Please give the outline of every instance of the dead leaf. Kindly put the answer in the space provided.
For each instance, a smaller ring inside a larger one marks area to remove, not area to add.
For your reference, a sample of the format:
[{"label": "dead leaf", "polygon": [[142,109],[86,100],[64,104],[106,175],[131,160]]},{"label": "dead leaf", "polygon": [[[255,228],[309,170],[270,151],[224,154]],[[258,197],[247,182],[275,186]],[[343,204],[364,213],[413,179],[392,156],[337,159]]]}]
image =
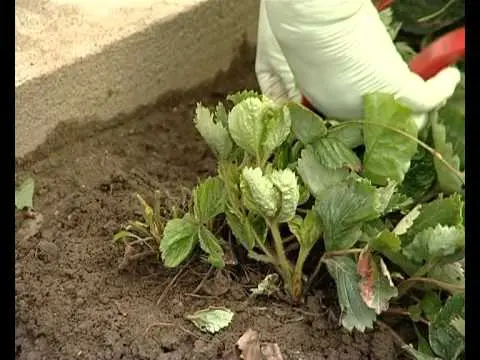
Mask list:
[{"label": "dead leaf", "polygon": [[283,358],[279,346],[275,343],[265,343],[261,344],[259,338],[258,332],[251,329],[248,329],[236,343],[239,358],[243,360],[283,360]]}]

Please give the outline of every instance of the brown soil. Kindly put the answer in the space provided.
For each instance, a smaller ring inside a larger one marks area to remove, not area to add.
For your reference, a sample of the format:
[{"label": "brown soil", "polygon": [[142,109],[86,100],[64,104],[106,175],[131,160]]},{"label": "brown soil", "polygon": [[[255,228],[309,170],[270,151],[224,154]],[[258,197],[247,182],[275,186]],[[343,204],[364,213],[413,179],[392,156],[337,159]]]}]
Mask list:
[{"label": "brown soil", "polygon": [[[248,290],[265,275],[252,268],[219,273],[210,286],[214,291],[213,295],[190,295],[202,279],[208,268],[197,260],[188,267],[166,294],[166,287],[178,270],[165,270],[155,258],[145,259],[119,270],[119,264],[123,258],[123,248],[112,243],[112,235],[128,220],[138,217],[140,208],[133,194],[151,195],[155,189],[167,191],[174,197],[182,194],[182,187],[191,187],[197,180],[215,169],[215,161],[191,124],[195,103],[215,104],[230,92],[240,89],[257,87],[250,60],[237,60],[228,72],[220,75],[211,83],[187,92],[177,93],[164,97],[153,107],[141,109],[137,113],[107,122],[61,125],[41,148],[17,162],[16,171],[17,181],[31,173],[36,181],[35,206],[39,214],[36,220],[28,220],[18,227],[16,237],[16,358],[32,360],[47,359],[233,359],[231,352],[240,336],[249,328],[258,331],[262,341],[278,343],[285,359],[375,359],[388,360],[397,358],[391,336],[379,331],[349,334],[338,326],[338,312],[327,308],[321,296],[310,296],[302,309],[294,309],[279,300],[257,300],[245,307]],[[214,336],[203,334],[183,319],[183,315],[210,306],[226,306],[236,313],[229,328]],[[251,59],[253,53],[249,50],[241,58]],[[163,301],[156,303],[163,292]]]}]

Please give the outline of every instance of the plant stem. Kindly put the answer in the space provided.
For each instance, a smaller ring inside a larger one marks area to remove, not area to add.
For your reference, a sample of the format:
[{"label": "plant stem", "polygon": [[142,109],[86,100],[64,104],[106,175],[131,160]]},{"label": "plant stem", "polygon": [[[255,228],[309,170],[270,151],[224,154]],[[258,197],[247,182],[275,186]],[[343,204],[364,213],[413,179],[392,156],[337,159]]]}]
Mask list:
[{"label": "plant stem", "polygon": [[[407,311],[401,308],[389,308],[383,313],[395,315],[399,315],[411,317],[411,314]],[[426,319],[422,318],[420,318],[419,321],[420,322],[428,326],[429,324],[429,323]]]},{"label": "plant stem", "polygon": [[443,158],[442,154],[437,151],[416,137],[402,130],[386,125],[374,122],[362,120],[351,120],[339,124],[332,127],[333,128],[340,128],[344,127],[357,126],[367,124],[372,125],[379,126],[404,136],[415,142],[422,147],[428,151],[431,155],[435,157],[440,161],[461,180],[463,185],[465,185],[464,173],[463,173],[456,169],[448,162]]},{"label": "plant stem", "polygon": [[435,12],[426,16],[417,19],[417,22],[420,23],[426,22],[440,15],[446,11],[456,0],[451,0],[448,2],[441,8]]},{"label": "plant stem", "polygon": [[314,271],[307,281],[307,283],[304,288],[304,294],[306,294],[309,290],[314,280],[318,275],[323,264],[326,259],[337,256],[343,256],[352,254],[356,254],[360,253],[363,249],[346,249],[348,250],[343,250],[329,251],[325,252],[320,259]]},{"label": "plant stem", "polygon": [[280,233],[277,221],[268,221],[267,219],[267,223],[270,229],[274,243],[275,248],[276,256],[278,260],[278,264],[283,270],[285,276],[284,280],[287,284],[287,289],[291,290],[291,280],[293,270],[291,264],[287,258],[283,244],[283,240]]},{"label": "plant stem", "polygon": [[410,281],[409,280],[413,278],[423,278],[423,276],[429,272],[434,266],[438,264],[438,261],[430,261],[425,264],[413,274],[410,278],[403,281],[399,284],[398,289],[398,296],[399,298],[403,296],[414,284],[414,282]]},{"label": "plant stem", "polygon": [[296,262],[292,282],[292,291],[294,294],[294,298],[298,298],[301,297],[303,292],[302,289],[303,266],[311,248],[306,249],[300,245],[300,248]]}]

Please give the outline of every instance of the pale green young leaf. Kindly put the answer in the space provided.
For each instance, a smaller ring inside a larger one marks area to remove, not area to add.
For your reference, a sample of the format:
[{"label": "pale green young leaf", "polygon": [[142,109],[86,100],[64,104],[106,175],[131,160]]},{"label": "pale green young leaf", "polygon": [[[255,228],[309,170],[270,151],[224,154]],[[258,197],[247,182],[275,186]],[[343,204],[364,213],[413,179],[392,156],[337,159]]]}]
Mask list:
[{"label": "pale green young leaf", "polygon": [[361,297],[366,305],[375,311],[378,315],[387,310],[389,306],[389,300],[398,295],[398,290],[393,284],[389,270],[381,258],[381,257],[373,255],[370,251],[365,251],[360,254],[357,265],[357,271],[360,276],[359,287]]},{"label": "pale green young leaf", "polygon": [[276,219],[279,223],[288,222],[295,215],[300,195],[296,175],[292,170],[288,169],[282,170],[274,170],[269,176],[269,178],[280,194],[278,211],[276,215]]},{"label": "pale green young leaf", "polygon": [[178,218],[168,221],[165,227],[162,240],[160,242],[159,248],[162,260],[165,266],[169,268],[177,267],[179,265],[191,254],[198,241],[198,235],[199,225],[187,214],[182,218]]},{"label": "pale green young leaf", "polygon": [[261,168],[253,168],[247,167],[242,170],[240,182],[240,188],[242,195],[242,201],[247,208],[258,213],[267,218],[272,218],[278,213],[280,202],[280,193],[269,178],[263,175]]},{"label": "pale green young leaf", "polygon": [[29,209],[33,208],[33,201],[34,189],[35,183],[33,178],[29,177],[29,178],[25,179],[15,192],[15,206],[17,210],[22,210],[26,208]]},{"label": "pale green young leaf", "polygon": [[429,228],[417,234],[412,242],[403,249],[403,253],[410,259],[418,263],[435,260],[451,255],[463,250],[465,246],[465,232],[463,227],[444,226],[439,224],[433,228]]},{"label": "pale green young leaf", "polygon": [[457,318],[452,319],[451,323],[454,328],[464,337],[465,337],[465,319],[461,317],[457,317]]},{"label": "pale green young leaf", "polygon": [[317,199],[316,210],[320,216],[324,229],[324,235],[325,247],[327,251],[350,249],[357,242],[361,235],[361,227],[362,223],[378,218],[383,210],[379,206],[378,194],[376,188],[363,181],[346,181],[333,186],[323,193],[321,197]]},{"label": "pale green young leaf", "polygon": [[370,245],[372,249],[382,252],[383,251],[399,252],[401,249],[401,241],[399,237],[395,233],[386,229],[381,231],[378,235],[371,240]]},{"label": "pale green young leaf", "polygon": [[386,186],[381,186],[376,188],[377,208],[380,213],[384,214],[388,213],[388,209],[391,204],[391,200],[397,189],[397,184],[392,181],[388,181]]},{"label": "pale green young leaf", "polygon": [[199,242],[201,248],[204,252],[208,254],[208,262],[215,267],[219,268],[223,268],[225,266],[224,257],[224,252],[218,240],[215,235],[210,232],[205,226],[201,225],[198,232]]},{"label": "pale green young leaf", "polygon": [[232,109],[228,115],[228,128],[231,136],[235,143],[251,155],[256,156],[260,154],[261,150],[261,146],[264,136],[265,127],[263,118],[266,110],[266,105],[260,98],[251,97],[237,103]]},{"label": "pale green young leaf", "polygon": [[393,233],[398,236],[402,235],[407,233],[407,232],[414,223],[415,219],[419,217],[421,213],[422,204],[418,204],[408,213],[399,221],[393,230]]},{"label": "pale green young leaf", "polygon": [[405,236],[402,236],[402,243],[407,246],[413,239],[416,234],[431,227],[435,227],[437,225],[455,226],[463,224],[463,215],[464,203],[460,195],[454,193],[452,196],[435,200],[426,204],[423,204],[420,210],[420,214],[413,219],[413,224],[409,227]]},{"label": "pale green young leaf", "polygon": [[335,281],[337,290],[339,304],[342,311],[341,320],[342,325],[349,331],[355,329],[363,332],[368,328],[372,328],[376,319],[376,315],[375,311],[367,306],[362,299],[358,284],[360,277],[357,272],[355,261],[348,257],[343,256],[326,259],[325,263],[330,274]]},{"label": "pale green young leaf", "polygon": [[[439,152],[444,160],[452,166],[456,170],[460,170],[460,159],[458,155],[454,153],[453,145],[447,142],[446,127],[435,119],[432,122],[432,133],[435,150]],[[461,179],[449,168],[435,156],[434,163],[437,174],[437,179],[442,191],[446,193],[450,193],[461,192],[463,184]]]},{"label": "pale green young leaf", "polygon": [[244,90],[231,94],[229,94],[226,99],[231,102],[235,105],[249,98],[261,98],[261,95],[257,92],[253,90]]},{"label": "pale green young leaf", "polygon": [[227,130],[221,122],[214,122],[213,116],[208,109],[200,104],[197,104],[196,113],[194,120],[195,126],[208,145],[218,158],[224,159],[228,157],[233,148],[233,143]]},{"label": "pale green young leaf", "polygon": [[363,160],[364,171],[364,175],[371,180],[374,184],[381,185],[386,184],[388,179],[401,183],[410,166],[410,162],[417,149],[417,144],[411,139],[386,127],[398,129],[416,138],[417,136],[417,127],[411,115],[411,110],[401,105],[395,101],[392,95],[381,93],[375,93],[364,96],[364,113],[365,121],[369,122],[364,124],[363,130],[365,146],[365,152]]},{"label": "pale green young leaf", "polygon": [[290,220],[288,224],[290,230],[296,237],[301,247],[308,251],[312,248],[322,235],[323,229],[320,216],[313,209],[307,211],[305,218],[297,216]]},{"label": "pale green young leaf", "polygon": [[324,137],[313,142],[312,147],[321,164],[331,169],[346,168],[359,172],[361,169],[361,164],[360,160],[354,152],[338,139],[334,137]]},{"label": "pale green young leaf", "polygon": [[204,223],[212,219],[216,216],[224,212],[225,206],[225,197],[223,181],[218,177],[209,177],[196,186],[193,192],[194,212],[195,216],[199,222]]},{"label": "pale green young leaf", "polygon": [[465,338],[452,323],[452,320],[456,319],[459,317],[464,319],[465,313],[464,304],[465,306],[465,300],[463,295],[455,295],[448,299],[444,306],[437,315],[430,325],[429,330],[429,342],[435,354],[444,359],[455,360],[462,354],[465,348]]},{"label": "pale green young leaf", "polygon": [[297,168],[298,172],[306,186],[307,186],[313,196],[317,198],[321,196],[322,192],[332,186],[341,182],[346,179],[350,172],[346,169],[331,169],[323,165],[317,157],[312,147],[310,146],[302,150],[300,159],[298,161]]},{"label": "pale green young leaf", "polygon": [[265,125],[264,132],[263,141],[261,145],[263,159],[267,160],[274,150],[278,148],[289,137],[291,129],[291,121],[290,114],[286,106],[279,107],[272,102],[267,109],[263,118],[262,119]]},{"label": "pale green young leaf", "polygon": [[206,309],[198,311],[192,314],[188,314],[184,317],[189,320],[199,329],[204,332],[214,334],[225,328],[230,325],[233,318],[234,314],[230,309],[223,307],[211,307]]},{"label": "pale green young leaf", "polygon": [[321,138],[327,135],[327,129],[324,120],[316,114],[300,104],[292,102],[287,105],[289,110],[292,124],[292,130],[296,137],[298,139],[305,145],[312,143],[313,141]]}]

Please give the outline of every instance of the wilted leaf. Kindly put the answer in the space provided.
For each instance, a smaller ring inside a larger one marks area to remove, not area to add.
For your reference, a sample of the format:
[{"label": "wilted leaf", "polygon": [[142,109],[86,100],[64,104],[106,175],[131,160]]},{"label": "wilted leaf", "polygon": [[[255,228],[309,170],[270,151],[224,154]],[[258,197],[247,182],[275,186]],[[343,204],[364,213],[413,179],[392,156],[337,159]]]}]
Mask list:
[{"label": "wilted leaf", "polygon": [[[460,171],[460,159],[458,155],[454,153],[453,145],[447,142],[445,125],[439,123],[435,118],[432,122],[432,132],[435,150],[439,152],[444,160],[455,170]],[[437,172],[437,179],[442,191],[446,193],[450,193],[461,192],[463,184],[462,180],[459,176],[436,157],[435,156],[434,161],[435,168]]]},{"label": "wilted leaf", "polygon": [[195,217],[202,223],[205,223],[220,214],[224,212],[225,206],[225,198],[223,181],[218,177],[210,177],[198,184],[193,192],[194,208]]},{"label": "wilted leaf", "polygon": [[270,274],[265,277],[258,285],[257,287],[250,290],[253,295],[256,296],[262,295],[267,296],[271,296],[271,295],[280,291],[280,280],[279,275],[275,273],[276,274]]},{"label": "wilted leaf", "polygon": [[361,297],[358,285],[360,278],[357,272],[355,261],[348,257],[335,257],[324,260],[330,274],[334,278],[336,285],[339,303],[342,313],[341,321],[343,326],[349,331],[356,329],[363,332],[368,328],[372,328],[376,318],[375,311],[369,308],[364,302]]},{"label": "wilted leaf", "polygon": [[33,201],[34,189],[35,183],[33,178],[29,177],[23,182],[15,192],[15,206],[18,210],[22,210],[26,208],[29,209],[33,208]]},{"label": "wilted leaf", "polygon": [[331,169],[346,168],[359,172],[361,169],[361,164],[360,160],[354,152],[338,139],[334,137],[326,137],[321,139],[317,140],[312,143],[312,147],[321,164]]},{"label": "wilted leaf", "polygon": [[452,325],[461,335],[465,337],[465,319],[460,317],[455,317],[451,322]]},{"label": "wilted leaf", "polygon": [[208,254],[208,262],[212,265],[218,268],[222,268],[225,266],[224,259],[224,252],[218,240],[206,227],[202,225],[199,229],[198,235],[199,239],[199,243],[202,250]]},{"label": "wilted leaf", "polygon": [[390,273],[381,257],[375,256],[369,251],[365,251],[360,254],[357,265],[357,271],[361,278],[359,285],[361,297],[366,305],[378,314],[380,314],[388,309],[390,299],[398,295],[398,292],[391,279]]},{"label": "wilted leaf", "polygon": [[464,318],[464,301],[465,301],[464,297],[459,294],[448,299],[444,306],[437,315],[434,321],[430,324],[429,331],[429,342],[434,352],[443,359],[449,359],[453,360],[457,359],[464,350],[465,346],[465,338],[456,328],[451,321],[459,317]]},{"label": "wilted leaf", "polygon": [[211,307],[206,309],[197,311],[194,314],[186,315],[186,319],[190,320],[194,325],[202,331],[207,332],[214,334],[228,326],[231,322],[233,318],[234,314],[231,310],[223,307],[213,308],[215,307]]},{"label": "wilted leaf", "polygon": [[305,145],[312,143],[314,141],[323,137],[328,133],[323,119],[302,105],[293,102],[288,104],[288,107],[292,123],[292,130],[297,138]]},{"label": "wilted leaf", "polygon": [[328,191],[324,192],[321,197],[317,199],[316,210],[320,216],[324,229],[324,235],[325,247],[327,251],[347,249],[353,246],[360,237],[361,233],[360,227],[362,223],[379,217],[383,210],[379,201],[379,195],[374,187],[363,181],[347,181],[331,187]]},{"label": "wilted leaf", "polygon": [[427,229],[417,234],[412,242],[403,249],[403,253],[410,259],[418,263],[422,263],[424,261],[430,261],[452,255],[464,249],[465,245],[465,232],[463,228],[450,226],[437,225],[433,228]]},{"label": "wilted leaf", "polygon": [[364,124],[364,129],[365,152],[363,160],[364,171],[364,175],[377,185],[385,185],[388,179],[401,183],[410,166],[410,162],[417,149],[417,144],[411,139],[392,130],[392,128],[402,131],[416,138],[417,136],[417,127],[411,115],[411,110],[397,103],[391,94],[375,93],[374,94],[366,95],[364,99],[364,111],[365,121],[370,122]]},{"label": "wilted leaf", "polygon": [[299,216],[295,216],[288,224],[290,230],[296,237],[301,247],[309,251],[314,245],[320,237],[323,231],[323,227],[321,221],[321,219],[317,212],[313,210],[308,210],[306,215],[303,219]]},{"label": "wilted leaf", "polygon": [[307,147],[306,149],[302,150],[300,159],[298,161],[298,171],[303,181],[308,187],[313,196],[319,197],[323,191],[344,180],[348,176],[349,172],[347,169],[334,169],[328,168],[322,164],[311,147]]},{"label": "wilted leaf", "polygon": [[198,241],[198,224],[188,215],[187,215],[180,219],[179,218],[168,221],[165,227],[162,239],[159,246],[162,260],[165,266],[171,268],[176,267],[186,259],[191,253]]},{"label": "wilted leaf", "polygon": [[228,132],[222,123],[220,122],[215,123],[213,117],[208,108],[205,107],[200,104],[197,104],[196,113],[194,120],[195,126],[201,135],[218,158],[226,159],[233,149],[233,143]]}]

